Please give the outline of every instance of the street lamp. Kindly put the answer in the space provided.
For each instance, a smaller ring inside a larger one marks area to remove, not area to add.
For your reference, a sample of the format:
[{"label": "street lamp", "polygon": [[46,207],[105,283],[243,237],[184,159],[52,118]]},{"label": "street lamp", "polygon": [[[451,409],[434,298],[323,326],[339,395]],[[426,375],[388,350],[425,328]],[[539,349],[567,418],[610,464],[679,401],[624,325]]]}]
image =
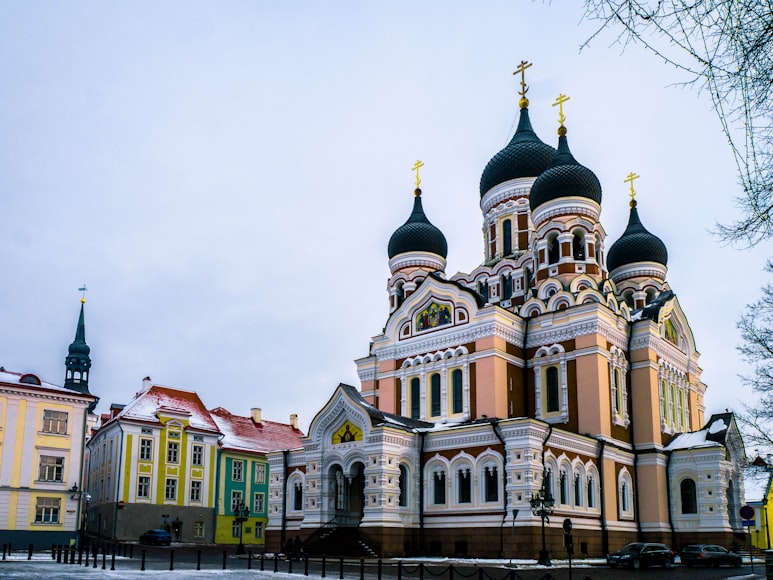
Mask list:
[{"label": "street lamp", "polygon": [[233,522],[239,525],[239,543],[237,547],[236,554],[244,554],[243,535],[243,523],[248,520],[249,514],[249,508],[242,502],[240,502],[234,511],[235,518]]},{"label": "street lamp", "polygon": [[530,500],[530,506],[534,515],[541,518],[541,525],[542,547],[539,553],[538,565],[551,566],[552,564],[549,558],[549,553],[546,548],[545,527],[545,520],[549,520],[549,516],[553,514],[555,502],[550,490],[547,486],[547,474],[543,471],[542,485],[540,489]]}]

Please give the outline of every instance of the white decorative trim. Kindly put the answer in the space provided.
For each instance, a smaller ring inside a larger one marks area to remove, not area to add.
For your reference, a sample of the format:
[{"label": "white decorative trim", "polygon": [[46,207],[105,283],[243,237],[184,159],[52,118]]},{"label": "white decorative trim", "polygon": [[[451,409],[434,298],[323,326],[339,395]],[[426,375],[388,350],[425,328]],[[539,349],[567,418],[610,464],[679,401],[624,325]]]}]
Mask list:
[{"label": "white decorative trim", "polygon": [[492,208],[506,200],[528,196],[532,186],[537,176],[533,177],[519,178],[507,181],[492,188],[481,197],[480,206],[482,211],[485,216]]},{"label": "white decorative trim", "polygon": [[537,226],[555,217],[566,215],[583,215],[588,217],[594,221],[598,221],[601,210],[600,205],[594,201],[587,198],[576,196],[570,196],[568,197],[561,197],[542,204],[532,213],[532,222]]},{"label": "white decorative trim", "polygon": [[619,267],[609,273],[609,277],[617,284],[625,280],[638,277],[654,278],[661,281],[665,280],[667,271],[667,267],[656,262],[638,262],[631,264],[627,264]]},{"label": "white decorative trim", "polygon": [[397,255],[389,260],[389,265],[392,276],[399,270],[407,267],[428,268],[434,270],[444,271],[446,266],[446,259],[436,254],[429,252],[406,252]]}]

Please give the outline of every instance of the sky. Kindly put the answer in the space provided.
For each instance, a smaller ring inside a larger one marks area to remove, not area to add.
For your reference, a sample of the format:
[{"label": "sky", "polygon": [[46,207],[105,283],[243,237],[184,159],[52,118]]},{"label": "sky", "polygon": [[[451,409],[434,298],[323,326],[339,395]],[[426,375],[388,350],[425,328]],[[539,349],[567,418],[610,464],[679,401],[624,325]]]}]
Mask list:
[{"label": "sky", "polygon": [[637,46],[622,48],[608,31],[580,50],[597,26],[582,19],[582,3],[421,1],[365,2],[186,0],[116,2],[42,1],[0,3],[0,351],[0,366],[62,384],[67,347],[74,338],[81,296],[77,289],[86,283],[86,339],[91,348],[90,390],[101,398],[99,409],[130,401],[147,375],[157,384],[197,391],[206,405],[244,415],[261,406],[264,419],[285,422],[296,412],[304,431],[340,381],[359,387],[355,364],[387,322],[388,239],[411,214],[415,163],[420,158],[424,210],[449,241],[447,275],[471,271],[484,260],[478,184],[486,162],[508,142],[517,123],[518,82],[512,73],[522,59],[534,64],[527,72],[532,125],[542,140],[555,146],[558,111],[550,105],[563,92],[569,142],[575,158],[597,174],[603,189],[601,222],[607,234],[606,249],[624,232],[628,217],[627,174],[635,171],[639,214],[645,226],[665,242],[669,255],[667,279],[692,325],[706,385],[706,414],[737,408],[750,397],[737,376],[750,370],[737,354],[736,320],[768,280],[763,268],[770,250],[764,245],[748,251],[724,246],[710,233],[715,223],[738,216],[732,199],[739,194],[735,165],[708,96],[684,83],[684,75]]}]

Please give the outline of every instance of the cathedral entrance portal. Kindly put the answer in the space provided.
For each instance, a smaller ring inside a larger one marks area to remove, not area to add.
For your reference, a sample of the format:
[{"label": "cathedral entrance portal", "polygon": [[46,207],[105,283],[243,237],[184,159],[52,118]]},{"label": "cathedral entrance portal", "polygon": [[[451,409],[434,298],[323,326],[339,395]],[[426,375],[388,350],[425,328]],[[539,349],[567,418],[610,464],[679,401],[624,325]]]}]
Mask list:
[{"label": "cathedral entrance portal", "polygon": [[347,527],[357,527],[362,518],[364,506],[364,463],[358,462],[351,466],[349,473],[345,473],[340,465],[333,466],[330,471],[330,484],[329,488],[333,496],[332,501],[334,507],[335,521],[338,526]]}]

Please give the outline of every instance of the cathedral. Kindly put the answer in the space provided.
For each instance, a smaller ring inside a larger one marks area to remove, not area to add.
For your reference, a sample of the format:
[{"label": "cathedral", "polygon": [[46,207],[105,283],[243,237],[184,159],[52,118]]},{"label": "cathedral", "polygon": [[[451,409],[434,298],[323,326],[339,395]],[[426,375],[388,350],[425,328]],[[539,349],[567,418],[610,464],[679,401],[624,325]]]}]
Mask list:
[{"label": "cathedral", "polygon": [[662,240],[645,228],[635,196],[635,173],[628,174],[631,201],[628,225],[620,238],[610,243],[601,222],[602,187],[594,172],[577,161],[571,149],[564,112],[565,94],[556,99],[559,123],[556,147],[541,140],[531,126],[522,62],[518,126],[508,145],[489,160],[480,181],[484,261],[468,273],[446,274],[447,241],[423,210],[418,161],[412,212],[388,241],[388,312],[383,331],[373,338],[366,356],[356,360],[360,386],[339,385],[311,423],[301,448],[270,454],[267,548],[274,549],[299,534],[310,549],[331,537],[349,538],[383,556],[538,557],[565,557],[562,522],[572,520],[575,556],[599,556],[636,540],[664,542],[674,549],[697,541],[730,544],[741,529],[737,513],[742,495],[743,445],[732,413],[704,417],[704,393],[699,356],[685,311],[667,280],[668,251]]}]

